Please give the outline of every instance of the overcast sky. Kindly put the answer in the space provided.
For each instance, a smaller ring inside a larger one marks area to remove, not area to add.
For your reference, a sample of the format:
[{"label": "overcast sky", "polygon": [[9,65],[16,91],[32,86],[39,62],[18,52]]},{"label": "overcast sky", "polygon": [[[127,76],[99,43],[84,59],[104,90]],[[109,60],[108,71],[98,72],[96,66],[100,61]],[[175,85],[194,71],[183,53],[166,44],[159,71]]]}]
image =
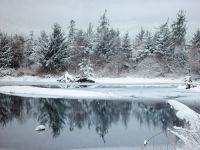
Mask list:
[{"label": "overcast sky", "polygon": [[75,20],[78,28],[87,28],[90,21],[94,26],[97,26],[99,18],[103,13],[106,8],[108,11],[107,15],[110,20],[111,27],[117,28],[124,33],[127,31],[132,35],[135,35],[141,28],[153,30],[161,24],[165,22],[169,16],[170,21],[175,19],[177,14],[178,10],[182,9],[186,11],[188,33],[191,35],[195,30],[199,28],[200,24],[200,0],[0,0],[0,30],[2,30],[11,33],[29,33],[32,29],[36,34],[43,30],[49,31],[54,23],[56,22],[60,24],[66,30],[68,26],[71,19]]}]

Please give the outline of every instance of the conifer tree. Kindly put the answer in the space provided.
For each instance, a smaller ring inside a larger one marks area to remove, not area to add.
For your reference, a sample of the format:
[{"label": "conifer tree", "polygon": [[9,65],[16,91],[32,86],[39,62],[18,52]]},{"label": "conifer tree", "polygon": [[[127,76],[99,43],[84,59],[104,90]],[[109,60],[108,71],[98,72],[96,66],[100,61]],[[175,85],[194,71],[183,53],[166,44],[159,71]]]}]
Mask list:
[{"label": "conifer tree", "polygon": [[132,52],[130,40],[128,33],[126,33],[122,40],[122,50],[124,57],[125,61],[128,62],[129,62],[132,57]]},{"label": "conifer tree", "polygon": [[191,71],[195,73],[200,74],[200,29],[199,31],[198,29],[194,35],[193,39],[192,40],[192,47],[189,54],[190,54],[190,63]]},{"label": "conifer tree", "polygon": [[75,29],[76,23],[73,19],[72,21],[71,19],[69,27],[68,40],[68,44],[71,46],[73,46],[74,42],[73,44],[75,38],[76,32],[76,27]]},{"label": "conifer tree", "polygon": [[188,57],[187,59],[186,52],[185,42],[186,28],[186,21],[185,14],[183,10],[180,10],[177,15],[177,19],[172,23],[171,28],[172,35],[171,38],[171,47],[174,52],[173,58],[175,66],[178,67],[185,67],[187,63],[186,64]]},{"label": "conifer tree", "polygon": [[45,57],[49,49],[50,44],[49,37],[46,33],[45,31],[42,31],[39,38],[38,39],[38,51],[37,55],[39,56],[38,63],[39,63],[43,66],[45,66],[45,65],[47,61]]},{"label": "conifer tree", "polygon": [[63,31],[62,30],[61,26],[58,24],[54,24],[53,28],[53,32],[50,37],[49,47],[48,51],[45,56],[45,58],[46,62],[44,66],[47,71],[53,72],[60,71],[64,69],[65,69],[66,65],[66,48],[66,43],[65,39],[66,39]]},{"label": "conifer tree", "polygon": [[90,61],[89,59],[83,58],[81,61],[81,63],[79,63],[80,71],[82,77],[84,77],[89,78],[94,76],[94,73],[93,66]]},{"label": "conifer tree", "polygon": [[110,35],[109,25],[109,21],[106,16],[106,12],[108,11],[105,11],[103,15],[102,15],[100,19],[100,23],[97,29],[97,31],[95,43],[95,56],[97,57],[96,61],[97,60],[96,64],[101,66],[101,65],[105,64],[108,55],[107,55],[110,50],[110,37],[109,33]]},{"label": "conifer tree", "polygon": [[27,39],[25,43],[25,48],[23,56],[24,54],[24,66],[29,67],[34,64],[35,60],[34,58],[36,50],[37,50],[37,45],[34,33],[32,32],[31,32],[28,39]]},{"label": "conifer tree", "polygon": [[10,45],[11,49],[10,55],[11,59],[11,68],[15,68],[16,69],[20,67],[21,67],[21,65],[23,61],[23,53],[25,48],[24,44],[25,46],[25,41],[24,37],[19,35],[16,35],[12,37],[11,35],[11,41]]},{"label": "conifer tree", "polygon": [[11,62],[13,58],[11,57],[13,56],[11,52],[13,51],[11,51],[10,38],[6,35],[8,34],[0,33],[0,67],[2,68],[6,68],[11,67]]},{"label": "conifer tree", "polygon": [[180,10],[177,15],[177,17],[175,21],[174,20],[171,26],[172,34],[172,38],[171,36],[174,46],[178,46],[186,44],[185,43],[186,27],[186,23],[185,12],[182,10]]},{"label": "conifer tree", "polygon": [[155,48],[153,52],[158,56],[162,57],[164,56],[168,56],[172,55],[170,47],[171,45],[170,46],[171,42],[170,39],[171,37],[170,32],[168,26],[168,20],[166,23],[160,26],[158,30],[155,34],[154,36]]}]

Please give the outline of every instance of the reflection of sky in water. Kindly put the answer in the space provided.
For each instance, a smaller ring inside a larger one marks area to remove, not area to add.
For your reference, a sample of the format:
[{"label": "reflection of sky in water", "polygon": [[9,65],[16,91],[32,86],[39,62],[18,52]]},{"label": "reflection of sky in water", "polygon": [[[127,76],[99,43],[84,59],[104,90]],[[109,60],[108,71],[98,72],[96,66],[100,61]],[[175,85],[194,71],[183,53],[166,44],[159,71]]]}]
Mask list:
[{"label": "reflection of sky in water", "polygon": [[[91,101],[84,100],[50,99],[41,99],[25,98],[10,96],[0,95],[0,129],[0,147],[22,149],[60,149],[86,147],[123,146],[137,146],[142,145],[143,140],[161,131],[165,132],[167,127],[172,127],[174,124],[178,126],[182,124],[176,117],[174,111],[166,103],[156,102],[148,102],[148,104],[143,102],[119,101],[115,101],[95,100]],[[150,142],[155,144],[167,144],[167,137],[164,133]],[[41,123],[47,126],[46,131],[40,134],[36,133],[34,128]]]}]

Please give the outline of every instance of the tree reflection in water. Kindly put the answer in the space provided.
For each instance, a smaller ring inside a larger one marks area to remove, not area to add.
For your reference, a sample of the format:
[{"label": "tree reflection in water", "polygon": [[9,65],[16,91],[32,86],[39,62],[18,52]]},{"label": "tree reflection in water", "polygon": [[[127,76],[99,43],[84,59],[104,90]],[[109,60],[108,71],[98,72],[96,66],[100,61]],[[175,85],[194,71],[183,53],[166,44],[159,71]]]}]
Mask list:
[{"label": "tree reflection in water", "polygon": [[38,111],[37,117],[39,122],[44,125],[48,124],[48,125],[52,130],[53,136],[55,137],[59,135],[62,128],[64,128],[66,115],[66,108],[67,108],[65,100],[60,99],[62,100],[43,99],[39,99],[38,101],[38,105],[36,107]]},{"label": "tree reflection in water", "polygon": [[135,118],[139,121],[141,125],[146,123],[148,126],[161,127],[165,131],[167,127],[171,127],[175,125],[180,126],[184,123],[178,119],[175,114],[174,110],[169,107],[166,103],[157,102],[155,103],[147,104],[144,102],[118,101],[95,100],[91,101],[83,100],[56,99],[34,98],[25,98],[0,94],[0,124],[5,127],[9,121],[10,123],[14,118],[22,122],[31,117],[36,119],[39,123],[51,127],[53,138],[59,136],[63,128],[67,126],[69,127],[69,131],[72,131],[76,128],[81,129],[85,127],[89,128],[94,127],[97,133],[103,140],[105,143],[105,136],[108,132],[110,127],[115,123],[122,122],[126,128],[128,124],[131,117]]}]

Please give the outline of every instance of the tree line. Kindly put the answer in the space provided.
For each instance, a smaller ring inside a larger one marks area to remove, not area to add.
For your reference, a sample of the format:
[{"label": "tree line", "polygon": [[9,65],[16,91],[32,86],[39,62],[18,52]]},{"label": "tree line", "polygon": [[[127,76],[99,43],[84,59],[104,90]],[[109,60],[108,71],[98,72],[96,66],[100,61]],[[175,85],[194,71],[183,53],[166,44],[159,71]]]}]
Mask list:
[{"label": "tree line", "polygon": [[[100,18],[99,25],[95,29],[90,23],[86,31],[78,28],[77,28],[75,20],[71,20],[68,28],[68,33],[65,33],[59,24],[54,24],[52,28],[52,32],[49,34],[44,31],[36,38],[32,32],[29,36],[15,35],[9,35],[4,32],[0,32],[0,68],[11,68],[15,69],[24,68],[34,71],[32,72],[47,74],[45,73],[58,74],[67,71],[73,74],[92,76],[94,72],[97,75],[114,75],[129,74],[133,72],[145,68],[140,68],[140,64],[149,58],[156,59],[163,69],[159,75],[163,75],[169,73],[175,73],[178,67],[184,73],[191,73],[200,74],[200,30],[197,30],[189,44],[186,41],[186,18],[185,11],[181,10],[177,14],[176,20],[175,18],[170,25],[168,20],[157,28],[155,32],[153,33],[142,28],[136,36],[132,38],[130,37],[128,32],[124,35],[121,36],[120,31],[112,28],[106,15],[106,10]],[[148,67],[144,69],[152,70]]]}]

